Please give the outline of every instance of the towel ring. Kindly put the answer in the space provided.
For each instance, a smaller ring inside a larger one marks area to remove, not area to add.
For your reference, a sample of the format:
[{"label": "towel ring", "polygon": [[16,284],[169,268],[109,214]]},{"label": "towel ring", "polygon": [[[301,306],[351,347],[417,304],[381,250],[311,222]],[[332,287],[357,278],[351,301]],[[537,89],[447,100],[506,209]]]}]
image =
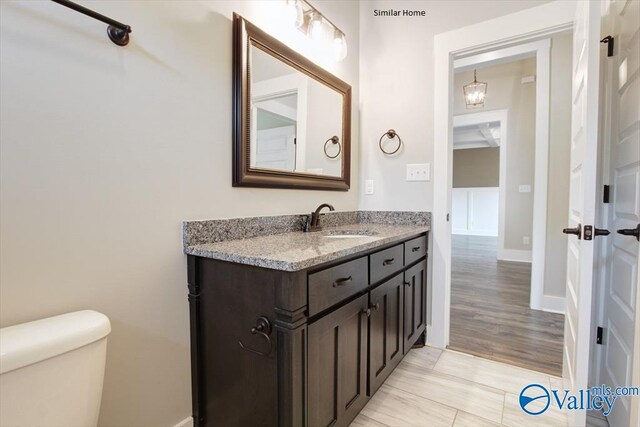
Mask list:
[{"label": "towel ring", "polygon": [[[324,145],[324,152],[327,157],[331,159],[335,159],[336,158],[340,155],[341,151],[341,144],[340,144],[338,136],[333,136],[326,141]],[[338,153],[333,156],[329,155],[327,151],[327,144],[330,142],[335,145],[336,143],[338,147]]]},{"label": "towel ring", "polygon": [[[394,129],[389,129],[388,131],[383,134],[380,138],[379,143],[379,147],[382,152],[387,155],[391,155],[396,153],[397,152],[398,152],[402,145],[402,141],[400,137],[396,132]],[[385,136],[389,139],[393,139],[393,138],[397,137],[398,141],[398,145],[396,149],[390,152],[384,150],[382,145],[383,139]]]}]

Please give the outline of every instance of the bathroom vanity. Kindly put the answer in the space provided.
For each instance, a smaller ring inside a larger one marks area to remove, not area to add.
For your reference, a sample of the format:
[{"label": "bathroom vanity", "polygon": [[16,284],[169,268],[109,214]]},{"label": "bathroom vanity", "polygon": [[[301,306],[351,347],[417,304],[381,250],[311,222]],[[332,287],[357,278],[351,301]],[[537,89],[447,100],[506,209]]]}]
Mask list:
[{"label": "bathroom vanity", "polygon": [[348,425],[411,348],[424,343],[426,334],[428,290],[427,269],[429,215],[425,213],[351,212],[326,215],[324,230],[303,234],[300,216],[251,218],[232,220],[185,222],[184,249],[188,256],[188,281],[191,324],[191,342],[193,413],[195,425],[263,426],[309,426]]}]

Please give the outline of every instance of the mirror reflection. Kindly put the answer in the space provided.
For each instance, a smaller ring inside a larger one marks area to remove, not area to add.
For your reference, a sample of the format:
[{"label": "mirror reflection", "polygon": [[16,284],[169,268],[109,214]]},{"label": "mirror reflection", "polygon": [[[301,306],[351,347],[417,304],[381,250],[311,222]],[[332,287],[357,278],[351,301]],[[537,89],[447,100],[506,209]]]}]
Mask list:
[{"label": "mirror reflection", "polygon": [[338,177],[342,176],[342,119],[343,95],[284,62],[272,56],[255,45],[250,44],[250,88],[251,98],[250,167],[256,169],[264,169]]}]

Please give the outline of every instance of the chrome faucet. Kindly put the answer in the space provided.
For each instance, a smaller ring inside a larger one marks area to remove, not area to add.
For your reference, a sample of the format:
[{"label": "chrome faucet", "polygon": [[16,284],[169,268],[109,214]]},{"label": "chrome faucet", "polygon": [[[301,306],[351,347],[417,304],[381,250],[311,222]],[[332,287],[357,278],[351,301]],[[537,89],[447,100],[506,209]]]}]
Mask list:
[{"label": "chrome faucet", "polygon": [[335,210],[333,206],[329,204],[325,203],[319,206],[315,211],[311,213],[310,220],[308,216],[305,224],[304,231],[318,231],[322,229],[320,222],[320,216],[323,215],[319,212],[324,208],[328,208],[331,212]]}]

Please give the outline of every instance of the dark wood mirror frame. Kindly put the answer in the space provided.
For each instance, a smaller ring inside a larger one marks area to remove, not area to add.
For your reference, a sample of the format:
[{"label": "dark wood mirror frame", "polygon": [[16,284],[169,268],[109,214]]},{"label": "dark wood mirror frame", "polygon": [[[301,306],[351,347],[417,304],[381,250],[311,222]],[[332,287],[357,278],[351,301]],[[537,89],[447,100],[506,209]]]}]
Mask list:
[{"label": "dark wood mirror frame", "polygon": [[[240,16],[234,13],[233,20],[233,120],[233,186],[304,189],[346,191],[350,189],[351,86],[328,72],[266,33]],[[250,45],[257,46],[267,53],[341,94],[343,98],[342,115],[342,177],[336,177],[295,172],[250,168],[250,116],[251,112]]]}]

